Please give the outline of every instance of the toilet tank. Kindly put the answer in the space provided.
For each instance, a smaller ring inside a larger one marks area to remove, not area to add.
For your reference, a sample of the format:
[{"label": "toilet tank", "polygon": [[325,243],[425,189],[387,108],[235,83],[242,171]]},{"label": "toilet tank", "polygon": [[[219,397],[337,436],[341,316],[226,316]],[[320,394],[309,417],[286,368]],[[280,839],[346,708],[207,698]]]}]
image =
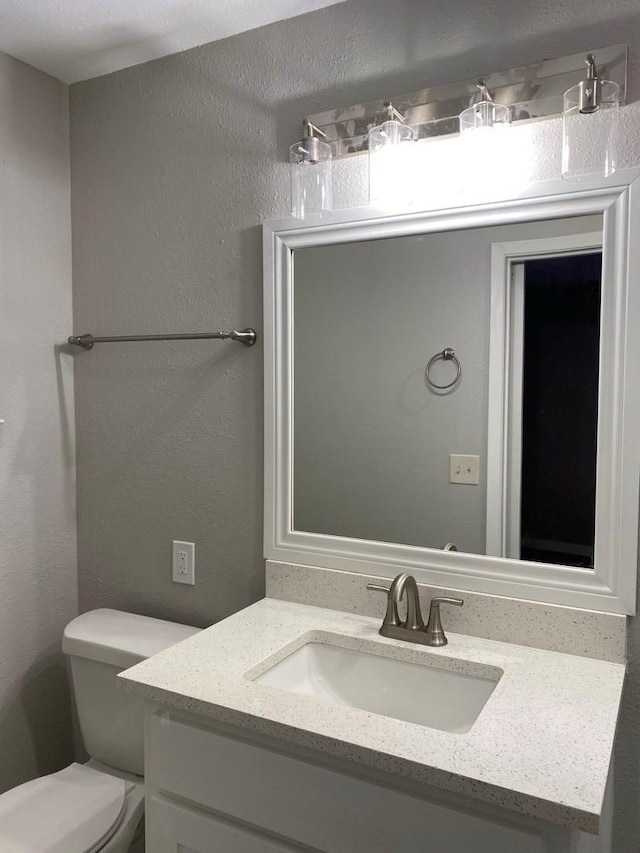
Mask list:
[{"label": "toilet tank", "polygon": [[199,632],[197,628],[109,609],[98,609],[79,616],[70,622],[64,630],[62,649],[69,656],[74,693],[81,731],[85,747],[91,758],[117,769],[142,776],[144,772],[143,700],[128,693],[115,678],[119,672]]}]

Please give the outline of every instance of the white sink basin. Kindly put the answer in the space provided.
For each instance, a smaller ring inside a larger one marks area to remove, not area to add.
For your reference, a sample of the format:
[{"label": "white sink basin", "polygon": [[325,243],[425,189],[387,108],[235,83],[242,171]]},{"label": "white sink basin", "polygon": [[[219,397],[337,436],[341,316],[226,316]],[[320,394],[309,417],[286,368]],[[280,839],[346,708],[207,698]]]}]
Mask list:
[{"label": "white sink basin", "polygon": [[[424,663],[417,663],[321,642],[310,641],[303,645],[255,679],[258,683],[323,700],[454,733],[464,733],[470,730],[492,693],[502,673],[497,668],[481,667],[487,672],[480,675],[446,669],[433,665],[434,656]],[[475,667],[463,661],[452,661],[454,665]]]}]

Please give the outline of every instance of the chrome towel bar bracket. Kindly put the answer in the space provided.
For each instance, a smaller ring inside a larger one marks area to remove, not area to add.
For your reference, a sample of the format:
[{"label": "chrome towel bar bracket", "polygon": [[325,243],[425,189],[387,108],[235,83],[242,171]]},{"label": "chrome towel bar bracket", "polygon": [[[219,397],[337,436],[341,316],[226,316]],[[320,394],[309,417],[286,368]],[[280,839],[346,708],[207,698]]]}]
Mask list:
[{"label": "chrome towel bar bracket", "polygon": [[[425,381],[433,388],[439,390],[446,390],[453,387],[460,379],[462,374],[462,368],[460,362],[452,348],[445,348],[443,351],[432,356],[427,365],[425,371]],[[457,369],[455,378],[450,382],[446,384],[437,384],[430,378],[430,371],[434,363],[441,359],[446,361],[451,359],[455,364]]]},{"label": "chrome towel bar bracket", "polygon": [[118,336],[95,336],[88,334],[68,337],[67,343],[80,347],[85,350],[91,350],[95,343],[165,341],[213,339],[227,339],[236,341],[248,347],[256,343],[257,335],[254,329],[246,328],[240,330],[198,333],[162,335]]}]

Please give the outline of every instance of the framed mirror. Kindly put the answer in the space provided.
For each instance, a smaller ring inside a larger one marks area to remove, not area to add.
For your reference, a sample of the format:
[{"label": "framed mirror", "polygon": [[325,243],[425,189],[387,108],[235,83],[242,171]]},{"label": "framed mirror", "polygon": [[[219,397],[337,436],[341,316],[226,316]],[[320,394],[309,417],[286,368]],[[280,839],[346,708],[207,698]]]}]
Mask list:
[{"label": "framed mirror", "polygon": [[265,555],[271,559],[392,576],[407,569],[424,583],[618,612],[634,612],[637,561],[639,444],[633,435],[640,405],[631,370],[640,354],[633,330],[640,316],[640,298],[630,285],[638,263],[629,234],[638,220],[634,171],[611,187],[594,185],[587,191],[566,193],[566,183],[545,185],[544,194],[498,204],[391,216],[353,210],[312,225],[289,220],[265,225],[266,408]]}]

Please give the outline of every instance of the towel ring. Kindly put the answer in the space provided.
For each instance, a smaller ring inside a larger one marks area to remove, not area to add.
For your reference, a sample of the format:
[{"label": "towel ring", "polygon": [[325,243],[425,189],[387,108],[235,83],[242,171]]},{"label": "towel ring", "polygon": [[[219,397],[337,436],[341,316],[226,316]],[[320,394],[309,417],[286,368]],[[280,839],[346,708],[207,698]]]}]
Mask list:
[{"label": "towel ring", "polygon": [[[460,380],[462,373],[462,368],[460,362],[452,348],[446,348],[441,352],[436,354],[428,361],[425,371],[425,381],[433,388],[439,390],[446,390],[454,386]],[[455,378],[447,384],[440,385],[435,383],[430,376],[430,370],[434,363],[440,359],[445,360],[451,360],[455,362],[457,369]]]}]

